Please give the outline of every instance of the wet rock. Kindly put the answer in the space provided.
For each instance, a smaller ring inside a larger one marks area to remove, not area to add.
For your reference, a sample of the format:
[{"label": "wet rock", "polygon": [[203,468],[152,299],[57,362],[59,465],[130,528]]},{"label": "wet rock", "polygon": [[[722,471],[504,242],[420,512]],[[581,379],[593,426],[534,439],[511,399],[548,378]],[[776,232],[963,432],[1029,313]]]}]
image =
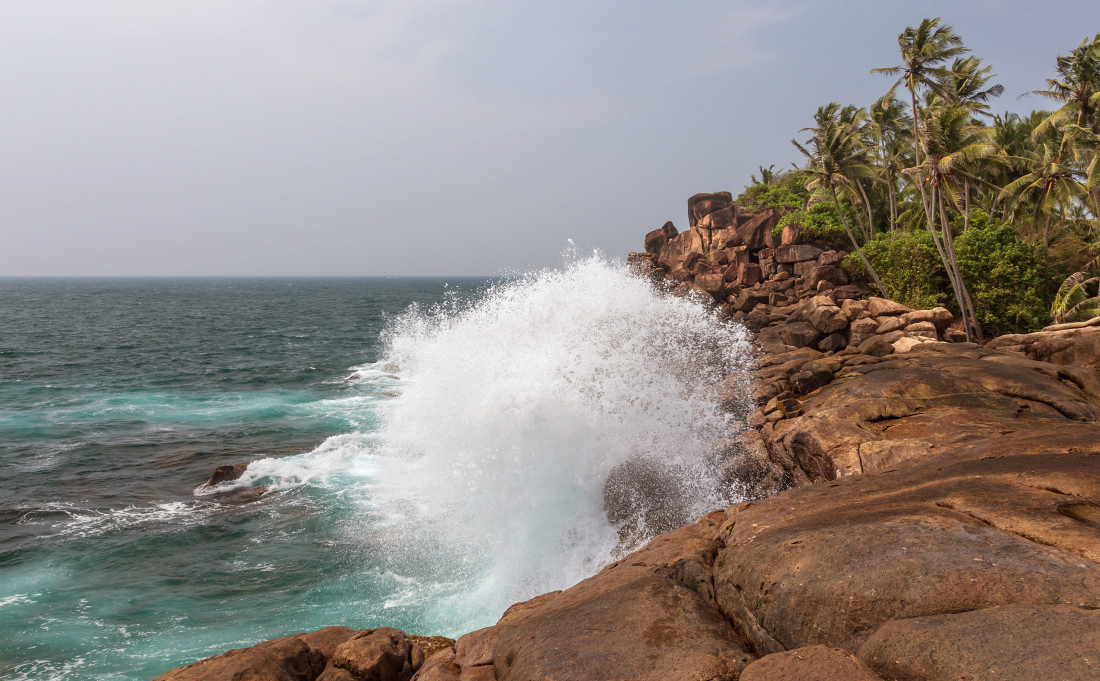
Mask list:
[{"label": "wet rock", "polygon": [[239,479],[244,473],[250,463],[239,463],[237,464],[217,466],[213,471],[203,487],[211,487],[221,483]]}]

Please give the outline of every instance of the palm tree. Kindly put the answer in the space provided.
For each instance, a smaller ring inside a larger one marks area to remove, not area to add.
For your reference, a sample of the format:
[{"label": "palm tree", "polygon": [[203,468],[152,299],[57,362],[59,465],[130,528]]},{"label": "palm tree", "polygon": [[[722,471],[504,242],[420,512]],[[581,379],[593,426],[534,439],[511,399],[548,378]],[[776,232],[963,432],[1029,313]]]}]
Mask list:
[{"label": "palm tree", "polygon": [[[873,171],[867,164],[861,131],[828,115],[819,117],[817,126],[807,143],[810,150],[792,139],[792,143],[807,159],[807,168],[803,171],[812,177],[806,185],[807,190],[827,192],[831,198],[844,228],[856,252],[884,298],[888,296],[875,270],[865,256],[849,226],[839,202],[837,192],[838,188],[850,192],[853,182],[873,176]],[[834,104],[819,109],[819,114],[828,111]]]},{"label": "palm tree", "polygon": [[1056,61],[1057,78],[1047,79],[1047,89],[1034,91],[1026,94],[1035,94],[1063,104],[1035,129],[1034,134],[1038,137],[1053,128],[1062,128],[1066,134],[1062,143],[1074,146],[1078,143],[1083,143],[1083,158],[1087,167],[1087,182],[1093,201],[1094,215],[1100,220],[1100,195],[1097,168],[1100,155],[1100,110],[1100,34],[1091,40],[1086,39],[1067,56],[1059,56]]},{"label": "palm tree", "polygon": [[1004,192],[1017,198],[1034,202],[1036,213],[1044,218],[1043,241],[1044,249],[1049,248],[1052,222],[1054,215],[1064,218],[1065,212],[1075,199],[1084,193],[1085,187],[1077,180],[1078,170],[1063,157],[1064,145],[1059,134],[1050,134],[1032,150],[1025,151],[1022,156],[1026,164],[1027,173],[1004,187]]},{"label": "palm tree", "polygon": [[[961,274],[954,247],[952,231],[946,208],[948,202],[963,214],[965,224],[969,224],[969,188],[971,183],[984,184],[977,172],[980,162],[993,154],[988,129],[974,123],[967,106],[963,104],[947,104],[925,110],[925,135],[922,146],[926,163],[909,170],[917,175],[919,182],[928,184],[931,192],[927,217],[930,231],[955,293],[969,340],[981,339],[981,331],[970,295]],[[935,228],[937,210],[939,214],[942,242]]]},{"label": "palm tree", "polygon": [[897,182],[903,168],[908,165],[904,156],[905,137],[911,120],[906,113],[906,105],[891,92],[883,96],[873,104],[869,112],[869,125],[876,144],[878,156],[878,164],[881,170],[881,180],[885,185],[889,209],[889,229],[895,231],[897,224],[897,195],[898,189]]},{"label": "palm tree", "polygon": [[772,186],[778,179],[780,175],[774,172],[774,163],[765,169],[762,165],[758,167],[762,177],[758,180],[755,174],[749,176],[753,185],[761,184],[767,186]]},{"label": "palm tree", "polygon": [[951,67],[944,75],[939,84],[938,93],[949,103],[967,106],[972,114],[988,116],[989,102],[992,98],[999,97],[1004,91],[1003,85],[997,84],[985,87],[995,75],[990,73],[991,66],[982,67],[980,58],[973,56],[955,59]]},{"label": "palm tree", "polygon": [[1056,324],[1073,321],[1079,317],[1091,318],[1100,315],[1100,289],[1096,296],[1088,297],[1087,288],[1090,284],[1100,286],[1100,277],[1088,277],[1087,273],[1079,271],[1072,274],[1061,284],[1052,304],[1051,314]]},{"label": "palm tree", "polygon": [[963,45],[961,37],[948,25],[939,26],[940,18],[924,19],[918,28],[908,27],[900,34],[898,40],[903,62],[898,66],[873,69],[870,73],[880,73],[886,75],[902,75],[891,88],[892,93],[900,84],[910,91],[913,116],[913,136],[916,165],[920,165],[920,136],[918,120],[917,91],[926,88],[936,90],[951,71],[940,65],[970,52]]}]

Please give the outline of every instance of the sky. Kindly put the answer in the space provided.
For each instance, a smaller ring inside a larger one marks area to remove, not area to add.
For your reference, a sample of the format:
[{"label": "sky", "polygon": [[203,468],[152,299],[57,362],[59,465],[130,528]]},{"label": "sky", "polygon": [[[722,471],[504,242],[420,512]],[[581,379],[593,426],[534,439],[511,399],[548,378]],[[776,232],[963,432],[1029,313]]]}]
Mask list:
[{"label": "sky", "polygon": [[597,0],[341,0],[0,0],[0,276],[304,276],[491,275],[559,264],[570,239],[585,253],[597,248],[613,258],[641,248],[643,235],[668,220],[686,228],[686,199],[694,193],[727,190],[738,194],[761,165],[785,168],[800,158],[790,141],[828,101],[866,105],[889,89],[890,80],[869,70],[899,63],[897,34],[928,16],[942,16],[995,71],[1006,90],[993,110],[1026,112],[1045,105],[1039,98],[1017,98],[1053,75],[1054,59],[1100,31],[1100,4],[1093,0],[1018,2],[992,0],[808,2]]}]

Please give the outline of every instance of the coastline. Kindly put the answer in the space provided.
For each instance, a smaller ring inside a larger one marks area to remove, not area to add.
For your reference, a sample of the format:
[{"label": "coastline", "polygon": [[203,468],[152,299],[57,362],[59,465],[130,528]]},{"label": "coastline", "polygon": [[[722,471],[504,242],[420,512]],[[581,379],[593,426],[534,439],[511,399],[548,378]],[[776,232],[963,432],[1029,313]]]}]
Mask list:
[{"label": "coastline", "polygon": [[646,253],[630,256],[640,275],[671,280],[671,294],[705,296],[728,318],[755,329],[761,353],[754,370],[753,410],[736,474],[752,498],[661,536],[575,586],[515,605],[492,627],[424,645],[396,630],[323,630],[234,651],[163,674],[158,680],[235,678],[234,674],[326,681],[362,679],[717,679],[846,678],[861,679],[1034,678],[1087,679],[1100,669],[1100,571],[1100,353],[1096,353],[1100,324],[1083,324],[989,342],[985,347],[959,341],[947,310],[912,310],[867,294],[834,266],[842,257],[785,232],[777,244],[771,230],[778,215],[745,215],[722,193],[691,197],[689,230],[681,234],[667,226],[646,236]]}]

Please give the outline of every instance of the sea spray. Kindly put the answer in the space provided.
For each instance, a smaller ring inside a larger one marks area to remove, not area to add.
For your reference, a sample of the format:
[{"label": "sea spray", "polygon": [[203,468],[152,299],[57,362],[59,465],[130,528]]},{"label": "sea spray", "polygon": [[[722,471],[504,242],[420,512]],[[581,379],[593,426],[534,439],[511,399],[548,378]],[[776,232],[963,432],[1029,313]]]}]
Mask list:
[{"label": "sea spray", "polygon": [[[721,411],[715,391],[730,374],[744,373],[749,348],[742,327],[720,323],[712,310],[693,300],[665,295],[621,266],[595,256],[575,260],[562,269],[538,272],[496,285],[475,302],[442,307],[428,312],[412,309],[387,328],[385,363],[400,375],[400,396],[380,406],[382,423],[377,451],[383,481],[389,473],[401,476],[399,483],[378,487],[392,508],[409,509],[404,522],[421,529],[420,540],[469,565],[476,578],[472,590],[450,605],[472,612],[488,610],[498,613],[511,602],[570,585],[592,574],[619,551],[669,528],[657,518],[687,521],[735,500],[735,491],[723,485],[714,456],[715,444],[739,429],[738,416]],[[628,502],[609,517],[608,499]]]},{"label": "sea spray", "polygon": [[360,391],[320,406],[363,426],[358,431],[330,438],[309,454],[253,462],[239,481],[219,487],[220,491],[261,484],[274,492],[311,488],[344,508],[336,522],[346,542],[344,554],[356,554],[375,587],[363,600],[382,599],[384,608],[426,632],[456,634],[493,623],[510,603],[572,585],[653,536],[738,500],[737,488],[723,478],[719,458],[730,453],[722,448],[742,428],[743,414],[720,404],[718,391],[747,380],[748,344],[743,327],[720,322],[714,310],[691,298],[672,297],[625,267],[598,256],[570,259],[564,267],[502,280],[473,298],[455,297],[428,310],[414,306],[390,321],[382,335],[384,350],[380,361],[355,368],[348,378]]}]

